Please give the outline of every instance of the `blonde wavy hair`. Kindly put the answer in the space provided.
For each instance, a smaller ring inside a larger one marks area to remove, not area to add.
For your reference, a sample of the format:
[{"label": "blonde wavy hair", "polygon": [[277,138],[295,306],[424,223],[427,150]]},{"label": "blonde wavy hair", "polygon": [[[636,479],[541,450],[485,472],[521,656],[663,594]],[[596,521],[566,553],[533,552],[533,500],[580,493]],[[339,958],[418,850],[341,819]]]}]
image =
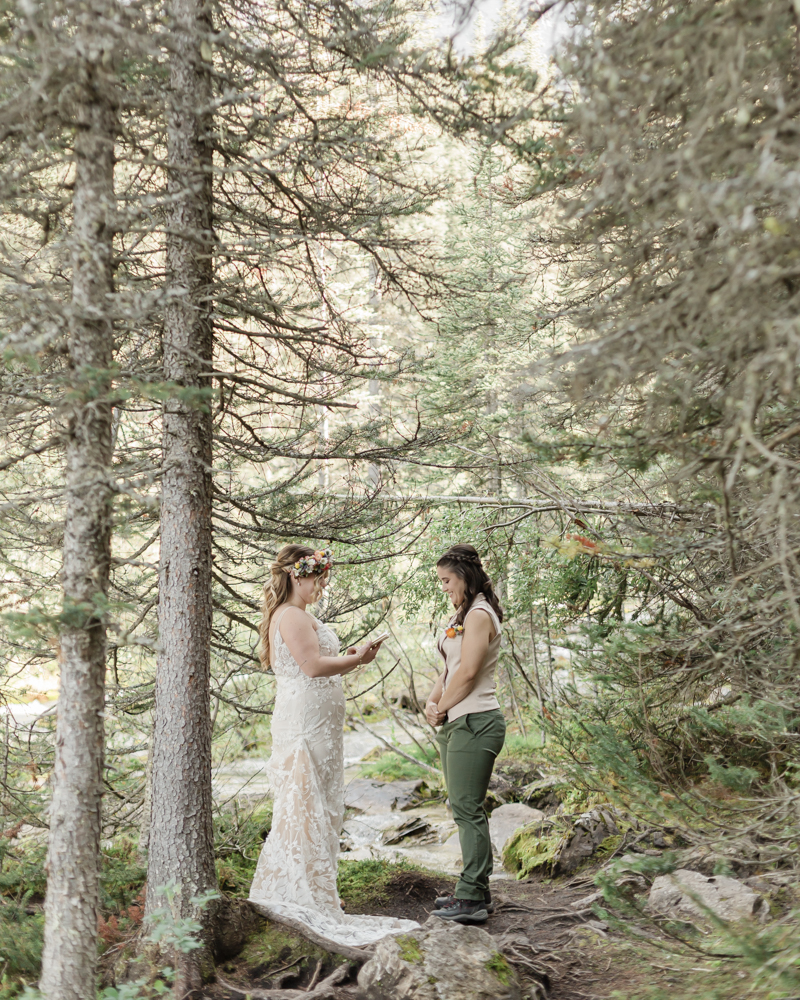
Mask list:
[{"label": "blonde wavy hair", "polygon": [[262,668],[268,671],[271,661],[271,654],[269,634],[271,619],[276,609],[288,600],[292,591],[290,571],[295,562],[303,556],[313,555],[315,550],[307,545],[287,544],[281,548],[277,554],[275,562],[270,566],[270,577],[264,585],[262,596],[262,616],[259,628],[260,641],[259,656]]}]

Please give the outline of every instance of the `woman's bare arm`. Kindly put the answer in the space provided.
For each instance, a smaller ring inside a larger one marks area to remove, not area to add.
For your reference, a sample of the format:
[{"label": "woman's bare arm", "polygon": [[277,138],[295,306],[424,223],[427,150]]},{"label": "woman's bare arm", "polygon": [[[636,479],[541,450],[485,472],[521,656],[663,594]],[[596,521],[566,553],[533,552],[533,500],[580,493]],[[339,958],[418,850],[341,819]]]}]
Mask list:
[{"label": "woman's bare arm", "polygon": [[468,614],[465,620],[461,651],[461,662],[449,683],[447,690],[438,701],[439,712],[446,712],[462,701],[473,690],[478,673],[485,661],[489,645],[495,632],[494,624],[489,614],[478,607]]},{"label": "woman's bare arm", "polygon": [[297,607],[290,607],[284,614],[279,625],[281,636],[303,672],[310,677],[325,677],[348,673],[361,665],[372,661],[377,654],[378,649],[365,644],[354,653],[343,656],[331,656],[321,655],[317,633],[310,616]]}]

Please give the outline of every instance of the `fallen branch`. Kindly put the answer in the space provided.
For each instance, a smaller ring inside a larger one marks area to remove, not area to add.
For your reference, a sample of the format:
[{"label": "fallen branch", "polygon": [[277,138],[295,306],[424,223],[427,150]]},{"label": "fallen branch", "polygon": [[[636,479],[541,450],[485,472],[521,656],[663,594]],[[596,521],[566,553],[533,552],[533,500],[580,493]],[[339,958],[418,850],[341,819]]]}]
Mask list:
[{"label": "fallen branch", "polygon": [[[338,967],[315,987],[309,990],[295,989],[270,989],[264,990],[240,987],[225,980],[218,974],[217,981],[224,988],[242,996],[248,997],[252,1000],[298,1000],[302,998],[306,1000],[332,1000],[335,996],[335,987],[349,975],[351,967],[349,962]],[[318,973],[320,966],[316,967]]]},{"label": "fallen branch", "polygon": [[275,913],[268,907],[250,900],[251,907],[271,921],[283,925],[313,944],[330,953],[337,954],[352,961],[362,964],[371,957],[372,946],[366,946],[358,948],[340,944],[313,931],[301,922],[282,914]]}]

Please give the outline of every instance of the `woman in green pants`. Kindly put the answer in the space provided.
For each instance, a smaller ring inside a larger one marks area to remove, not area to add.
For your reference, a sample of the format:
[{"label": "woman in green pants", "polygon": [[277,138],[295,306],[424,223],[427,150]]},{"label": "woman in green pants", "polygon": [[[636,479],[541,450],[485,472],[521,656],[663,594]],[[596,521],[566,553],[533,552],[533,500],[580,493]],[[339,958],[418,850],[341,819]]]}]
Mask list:
[{"label": "woman in green pants", "polygon": [[454,896],[437,898],[434,915],[461,923],[484,924],[493,908],[487,883],[492,870],[492,850],[487,816],[483,806],[494,763],[504,743],[506,727],[495,693],[494,675],[500,647],[503,612],[477,551],[469,544],[453,545],[438,561],[436,569],[443,589],[456,610],[437,646],[446,664],[426,703],[426,718],[433,727],[441,727],[437,737],[450,803],[459,832],[463,866]]}]

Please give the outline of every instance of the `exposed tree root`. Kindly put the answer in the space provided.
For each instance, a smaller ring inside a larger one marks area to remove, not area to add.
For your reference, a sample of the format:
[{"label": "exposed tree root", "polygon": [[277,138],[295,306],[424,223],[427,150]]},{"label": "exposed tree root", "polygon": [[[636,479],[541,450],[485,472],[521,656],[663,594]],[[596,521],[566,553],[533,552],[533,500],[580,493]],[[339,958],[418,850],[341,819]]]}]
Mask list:
[{"label": "exposed tree root", "polygon": [[[217,975],[217,980],[224,988],[240,995],[249,997],[253,1000],[298,1000],[303,997],[307,1000],[334,1000],[336,985],[346,979],[353,966],[348,962],[338,967],[315,987],[309,990],[299,989],[271,989],[263,990],[236,986]],[[318,974],[320,966],[317,967]]]}]

